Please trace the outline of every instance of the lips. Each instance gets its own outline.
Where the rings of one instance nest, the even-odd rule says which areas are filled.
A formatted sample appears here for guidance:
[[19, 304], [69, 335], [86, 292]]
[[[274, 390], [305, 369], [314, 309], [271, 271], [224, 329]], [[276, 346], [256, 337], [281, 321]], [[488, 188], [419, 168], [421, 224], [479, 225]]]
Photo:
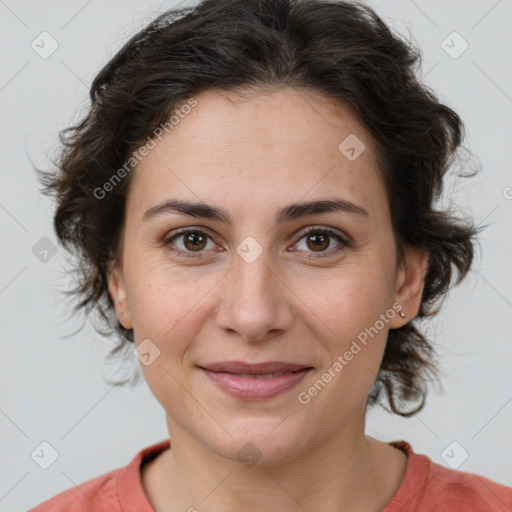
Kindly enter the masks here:
[[204, 369], [210, 371], [219, 373], [220, 372], [244, 375], [258, 375], [281, 374], [295, 372], [312, 367], [305, 365], [276, 361], [257, 363], [247, 363], [240, 361], [224, 361], [201, 366]]
[[276, 361], [250, 364], [240, 361], [226, 361], [198, 367], [219, 389], [239, 399], [251, 400], [268, 399], [292, 389], [314, 369], [310, 366], [299, 364]]

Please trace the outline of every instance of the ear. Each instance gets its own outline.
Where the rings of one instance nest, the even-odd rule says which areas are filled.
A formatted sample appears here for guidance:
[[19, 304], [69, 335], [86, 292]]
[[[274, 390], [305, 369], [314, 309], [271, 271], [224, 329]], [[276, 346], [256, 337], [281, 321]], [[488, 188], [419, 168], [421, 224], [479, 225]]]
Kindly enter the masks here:
[[[428, 268], [428, 254], [425, 250], [410, 246], [405, 249], [405, 257], [403, 265], [398, 269], [395, 289], [394, 302], [400, 305], [396, 310], [397, 314], [389, 323], [391, 329], [395, 329], [401, 327], [417, 316], [420, 306], [425, 282], [425, 278]], [[406, 315], [403, 319], [398, 312], [402, 311]]]
[[117, 264], [111, 262], [108, 267], [108, 284], [109, 292], [112, 298], [118, 319], [125, 329], [131, 329], [133, 326], [130, 315], [127, 297], [126, 286], [124, 276], [122, 271]]

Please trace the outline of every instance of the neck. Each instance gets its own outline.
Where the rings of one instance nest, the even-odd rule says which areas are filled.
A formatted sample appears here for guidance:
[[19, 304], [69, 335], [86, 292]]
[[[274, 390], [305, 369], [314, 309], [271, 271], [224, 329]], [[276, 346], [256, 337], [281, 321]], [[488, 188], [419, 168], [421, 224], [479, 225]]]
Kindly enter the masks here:
[[206, 446], [168, 418], [171, 447], [154, 461], [151, 478], [146, 478], [146, 488], [148, 496], [156, 512], [180, 510], [192, 511], [207, 508], [209, 512], [220, 512], [237, 509], [259, 512], [275, 509], [285, 512], [312, 510], [321, 510], [326, 512], [381, 511], [392, 498], [404, 476], [407, 460], [403, 452], [364, 435], [364, 414], [362, 421], [310, 446], [291, 456], [289, 460], [280, 459], [278, 463], [247, 466], [236, 460], [224, 457]]

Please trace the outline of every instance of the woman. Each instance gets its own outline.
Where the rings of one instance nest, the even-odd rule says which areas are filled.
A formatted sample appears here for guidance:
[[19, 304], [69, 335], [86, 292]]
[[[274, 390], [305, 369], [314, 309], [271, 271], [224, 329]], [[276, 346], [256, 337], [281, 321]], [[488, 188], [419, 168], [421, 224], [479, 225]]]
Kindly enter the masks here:
[[166, 12], [128, 42], [97, 76], [91, 88], [92, 106], [82, 122], [68, 131], [57, 174], [41, 174], [46, 192], [57, 194], [56, 232], [63, 245], [81, 256], [78, 309], [96, 309], [123, 341], [133, 345], [149, 387], [166, 412], [169, 439], [140, 451], [130, 464], [65, 491], [33, 509], [38, 512], [52, 510], [167, 511], [431, 511], [500, 511], [512, 508], [512, 489], [481, 476], [445, 468], [413, 450], [405, 440], [387, 444], [365, 435], [365, 410], [385, 396], [393, 412], [407, 416], [424, 407], [427, 380], [437, 377], [432, 346], [413, 321], [434, 314], [434, 307], [453, 282], [456, 269], [461, 280], [471, 267], [476, 227], [434, 207], [445, 174], [462, 139], [463, 125], [459, 117], [416, 80], [413, 70], [420, 54], [395, 35], [370, 8], [358, 3], [309, 0], [206, 0], [195, 7]]

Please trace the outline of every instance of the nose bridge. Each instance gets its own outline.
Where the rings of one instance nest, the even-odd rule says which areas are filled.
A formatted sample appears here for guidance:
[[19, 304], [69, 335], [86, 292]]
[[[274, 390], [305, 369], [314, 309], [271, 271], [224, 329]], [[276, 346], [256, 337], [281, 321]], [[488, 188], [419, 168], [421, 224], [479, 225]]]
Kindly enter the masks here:
[[239, 244], [233, 257], [233, 268], [227, 275], [217, 319], [220, 326], [224, 329], [238, 332], [243, 338], [256, 340], [263, 338], [269, 330], [286, 329], [292, 319], [280, 281], [275, 275], [275, 271], [271, 259], [272, 251], [265, 249], [253, 237], [248, 237]]
[[232, 286], [231, 290], [239, 303], [243, 301], [252, 302], [264, 301], [266, 305], [274, 299], [275, 287], [273, 282], [276, 278], [272, 271], [271, 252], [268, 248], [264, 249], [262, 245], [252, 237], [247, 237], [236, 247], [236, 253], [233, 257], [233, 269], [231, 273]]

